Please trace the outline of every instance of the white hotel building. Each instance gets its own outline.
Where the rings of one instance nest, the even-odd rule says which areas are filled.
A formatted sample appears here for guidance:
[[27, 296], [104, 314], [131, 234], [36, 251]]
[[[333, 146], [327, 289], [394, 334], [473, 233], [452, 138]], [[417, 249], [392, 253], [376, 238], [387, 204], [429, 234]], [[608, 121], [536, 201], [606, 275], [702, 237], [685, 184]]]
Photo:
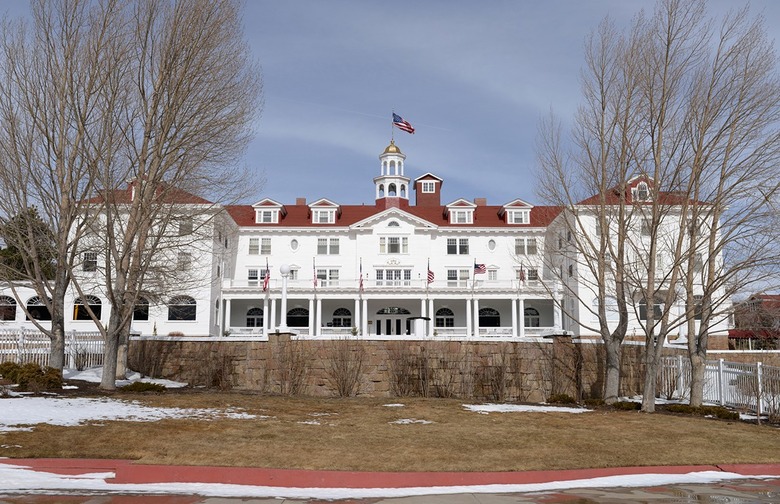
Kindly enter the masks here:
[[[131, 328], [144, 335], [224, 336], [251, 335], [263, 336], [282, 327], [307, 337], [359, 335], [364, 338], [434, 337], [503, 338], [527, 338], [568, 331], [575, 335], [598, 337], [576, 322], [591, 311], [570, 295], [586, 285], [573, 263], [563, 289], [548, 265], [560, 265], [563, 258], [553, 244], [560, 239], [560, 207], [535, 206], [518, 199], [496, 206], [481, 198], [441, 203], [442, 179], [428, 172], [412, 179], [405, 174], [405, 156], [392, 141], [380, 155], [378, 175], [374, 179], [374, 202], [347, 206], [326, 198], [308, 202], [301, 197], [292, 205], [266, 198], [252, 205], [218, 207], [216, 217], [207, 224], [211, 242], [179, 253], [189, 277], [200, 280], [181, 286], [182, 293], [166, 287], [167, 303], [140, 302]], [[15, 296], [7, 288], [0, 298], [0, 327], [33, 327], [16, 303], [25, 303], [38, 319], [46, 315], [33, 291], [20, 288]], [[83, 275], [94, 275], [92, 295], [84, 297], [107, 325], [109, 307], [101, 293], [96, 252], [83, 253]], [[74, 295], [66, 302], [73, 303], [72, 317], [66, 315], [66, 330], [94, 331], [94, 324], [78, 306], [82, 301]], [[182, 215], [189, 204], [214, 206], [195, 197], [182, 203]], [[630, 321], [629, 334], [640, 327], [638, 319]], [[484, 273], [475, 272], [475, 264], [484, 265]], [[279, 270], [289, 271], [285, 282]]]

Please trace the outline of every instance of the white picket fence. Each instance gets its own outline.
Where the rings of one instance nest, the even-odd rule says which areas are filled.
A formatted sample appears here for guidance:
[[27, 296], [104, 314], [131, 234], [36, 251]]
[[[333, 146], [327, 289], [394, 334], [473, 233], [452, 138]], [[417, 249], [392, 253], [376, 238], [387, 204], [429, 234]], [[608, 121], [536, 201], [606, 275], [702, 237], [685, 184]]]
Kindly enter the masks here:
[[[0, 329], [0, 362], [12, 361], [21, 364], [32, 362], [44, 367], [49, 365], [51, 342], [48, 336], [36, 330], [14, 329]], [[83, 369], [96, 366], [102, 366], [104, 342], [102, 335], [98, 332], [81, 332], [71, 331], [66, 334], [65, 349], [65, 368]]]
[[[761, 363], [750, 364], [730, 362], [721, 359], [716, 361], [707, 361], [705, 370], [704, 401], [708, 403], [717, 404], [747, 411], [751, 411], [759, 415], [769, 415], [774, 416], [780, 414], [780, 367], [766, 366]], [[669, 399], [689, 400], [691, 370], [690, 361], [686, 356], [664, 357], [659, 370], [658, 384], [661, 395]]]

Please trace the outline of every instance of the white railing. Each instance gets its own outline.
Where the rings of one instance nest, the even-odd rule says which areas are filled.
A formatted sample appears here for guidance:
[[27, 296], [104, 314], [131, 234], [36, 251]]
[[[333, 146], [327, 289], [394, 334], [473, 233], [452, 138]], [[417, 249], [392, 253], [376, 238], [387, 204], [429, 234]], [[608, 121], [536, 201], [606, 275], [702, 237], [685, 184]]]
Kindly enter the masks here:
[[[510, 292], [519, 292], [530, 291], [538, 293], [544, 293], [543, 284], [537, 280], [521, 282], [517, 280], [505, 280], [461, 279], [451, 280], [445, 279], [437, 280], [430, 284], [424, 279], [364, 279], [363, 284], [364, 291], [379, 292], [383, 290], [403, 288], [418, 291], [436, 291], [449, 289], [498, 290]], [[319, 279], [316, 288], [318, 290], [349, 292], [356, 293], [359, 289], [359, 279]], [[223, 288], [233, 288], [250, 289], [254, 291], [263, 292], [264, 280], [230, 279], [223, 279], [222, 284]], [[311, 279], [288, 280], [288, 291], [308, 291], [315, 288]], [[282, 281], [278, 278], [270, 278], [268, 286], [270, 290], [279, 291], [282, 287]]]
[[[755, 412], [757, 415], [768, 414], [775, 415], [780, 414], [780, 367], [766, 366], [759, 362], [754, 364], [730, 362], [722, 360], [706, 362], [704, 385], [704, 402], [722, 405]], [[659, 393], [668, 398], [689, 399], [691, 374], [690, 361], [686, 356], [664, 357], [659, 370]]]
[[512, 327], [480, 327], [478, 332], [480, 337], [507, 337], [512, 336]]
[[[0, 362], [12, 361], [21, 364], [32, 362], [44, 367], [49, 365], [50, 361], [51, 343], [49, 336], [36, 330], [20, 329], [1, 329], [0, 334]], [[65, 367], [81, 369], [102, 365], [103, 361], [104, 340], [100, 332], [83, 332], [69, 331], [65, 337]]]

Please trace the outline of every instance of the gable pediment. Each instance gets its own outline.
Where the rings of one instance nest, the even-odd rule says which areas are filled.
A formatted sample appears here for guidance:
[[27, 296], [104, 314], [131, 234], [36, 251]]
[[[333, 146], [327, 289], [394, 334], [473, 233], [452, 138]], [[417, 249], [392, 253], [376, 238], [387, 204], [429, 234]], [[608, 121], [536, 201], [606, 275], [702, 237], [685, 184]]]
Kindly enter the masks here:
[[385, 210], [353, 224], [350, 228], [355, 229], [366, 229], [385, 225], [394, 220], [402, 222], [413, 226], [417, 228], [434, 229], [438, 227], [434, 224], [404, 211], [398, 208], [390, 208]]

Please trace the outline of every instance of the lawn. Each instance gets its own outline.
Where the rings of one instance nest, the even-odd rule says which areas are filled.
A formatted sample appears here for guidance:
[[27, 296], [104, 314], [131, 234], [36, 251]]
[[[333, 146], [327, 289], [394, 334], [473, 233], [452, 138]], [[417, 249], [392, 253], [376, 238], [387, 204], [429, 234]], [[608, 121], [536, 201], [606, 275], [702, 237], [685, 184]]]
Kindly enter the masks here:
[[[63, 457], [135, 459], [141, 463], [380, 471], [507, 471], [625, 466], [751, 463], [780, 463], [780, 434], [777, 428], [740, 422], [657, 413], [653, 414], [602, 409], [584, 413], [542, 412], [479, 413], [465, 409], [463, 400], [406, 398], [381, 399], [371, 398], [334, 399], [274, 397], [222, 392], [168, 392], [158, 395], [116, 393], [111, 398], [159, 408], [206, 408], [229, 409], [250, 414], [254, 418], [167, 419], [151, 422], [100, 420], [76, 426], [39, 424], [30, 431], [0, 432], [0, 457]], [[0, 408], [23, 405], [0, 399]]]

